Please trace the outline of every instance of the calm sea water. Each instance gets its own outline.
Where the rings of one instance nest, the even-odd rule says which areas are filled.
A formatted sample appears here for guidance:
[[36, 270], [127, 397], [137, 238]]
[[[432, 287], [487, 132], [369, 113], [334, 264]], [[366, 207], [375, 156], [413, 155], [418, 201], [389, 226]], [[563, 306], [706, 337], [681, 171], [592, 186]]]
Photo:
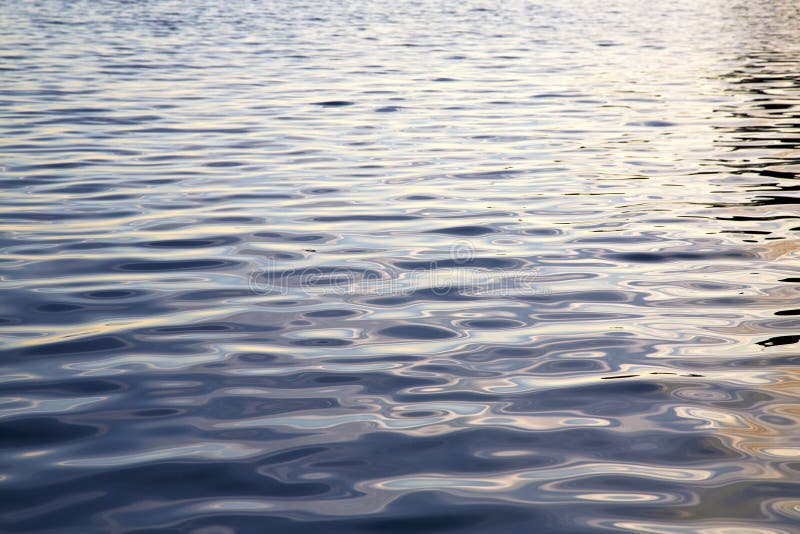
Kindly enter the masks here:
[[0, 529], [4, 532], [504, 532], [800, 533], [800, 352], [799, 181], [800, 153], [800, 6], [792, 0], [404, 1], [155, 0], [138, 2], [31, 0], [0, 4], [0, 329]]

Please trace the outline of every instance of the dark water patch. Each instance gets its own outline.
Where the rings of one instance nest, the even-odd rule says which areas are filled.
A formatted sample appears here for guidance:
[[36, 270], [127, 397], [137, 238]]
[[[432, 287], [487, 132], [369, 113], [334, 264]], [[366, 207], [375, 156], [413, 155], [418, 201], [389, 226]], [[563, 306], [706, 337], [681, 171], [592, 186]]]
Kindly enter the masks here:
[[404, 391], [413, 388], [440, 385], [444, 382], [440, 378], [418, 377], [408, 377], [390, 374], [363, 372], [355, 374], [334, 374], [322, 372], [302, 372], [279, 377], [261, 376], [258, 381], [261, 386], [283, 391], [300, 390], [308, 397], [319, 398], [319, 395], [311, 394], [320, 388], [325, 388], [320, 392], [324, 398], [329, 398], [324, 392], [333, 385], [342, 386], [348, 384], [357, 384], [366, 393], [380, 394], [388, 390], [395, 391]]
[[13, 382], [5, 384], [0, 384], [0, 392], [5, 395], [14, 394], [32, 394], [50, 397], [64, 397], [118, 393], [126, 388], [118, 381], [103, 379], [79, 378], [75, 379], [56, 381], [40, 381], [33, 384], [17, 383]]
[[323, 216], [315, 217], [313, 220], [317, 222], [357, 222], [359, 221], [368, 222], [401, 221], [419, 219], [419, 216], [411, 215], [376, 215], [353, 215], [331, 216]]
[[236, 194], [223, 195], [210, 197], [206, 197], [204, 201], [215, 201], [238, 200], [269, 200], [288, 199], [301, 198], [301, 195], [286, 193], [234, 193]]
[[136, 211], [115, 211], [93, 210], [89, 212], [79, 213], [37, 212], [15, 213], [0, 213], [0, 221], [15, 222], [51, 222], [67, 220], [104, 220], [129, 217], [137, 215]]
[[54, 188], [45, 191], [49, 193], [94, 193], [104, 191], [112, 187], [111, 185], [103, 183], [84, 183], [78, 184]]
[[242, 288], [238, 289], [234, 288], [230, 289], [215, 289], [203, 289], [199, 290], [174, 293], [171, 298], [177, 301], [190, 301], [205, 302], [209, 301], [222, 302], [227, 299], [244, 298], [254, 296], [254, 290]]
[[340, 347], [352, 345], [353, 341], [344, 339], [328, 338], [314, 338], [310, 339], [296, 340], [291, 342], [292, 345], [307, 347]]
[[241, 240], [235, 236], [220, 236], [218, 237], [183, 239], [178, 239], [156, 240], [143, 242], [139, 246], [147, 248], [164, 248], [168, 249], [199, 248], [204, 248], [215, 247], [233, 244]]
[[263, 224], [264, 220], [260, 217], [242, 216], [219, 216], [215, 217], [209, 217], [204, 220], [208, 223], [233, 224], [243, 224], [256, 225]]
[[[256, 397], [224, 397], [210, 400], [210, 408], [216, 419], [222, 421], [229, 421], [238, 419], [244, 413], [257, 414], [261, 416], [308, 412], [310, 410], [322, 410], [341, 407], [339, 403], [335, 398], [309, 398], [283, 399], [279, 404], [272, 399], [267, 399]], [[286, 453], [273, 456], [272, 461], [266, 461], [265, 464], [276, 463], [283, 457], [287, 462]], [[321, 448], [315, 448], [311, 450], [321, 451]], [[295, 454], [291, 452], [287, 454]]]
[[334, 309], [329, 309], [325, 310], [317, 310], [305, 313], [304, 316], [312, 318], [326, 318], [349, 317], [357, 315], [357, 312], [352, 310]]
[[432, 200], [436, 200], [437, 198], [438, 197], [427, 195], [410, 195], [404, 198], [407, 200], [416, 201]]
[[429, 271], [439, 269], [466, 268], [473, 268], [491, 270], [513, 269], [520, 268], [525, 265], [525, 261], [514, 258], [480, 257], [468, 257], [427, 261], [421, 260], [412, 261], [406, 260], [394, 262], [394, 266], [399, 269], [414, 271]]
[[333, 187], [316, 187], [318, 188], [313, 188], [302, 191], [304, 193], [312, 195], [324, 195], [336, 193], [341, 193], [345, 191], [341, 189]]
[[783, 336], [777, 336], [761, 341], [757, 342], [757, 344], [766, 347], [778, 346], [782, 345], [793, 344], [800, 342], [800, 335], [785, 335]]
[[48, 313], [60, 313], [71, 312], [85, 308], [79, 305], [66, 303], [46, 303], [48, 304], [37, 305], [34, 309], [41, 312]]
[[110, 194], [106, 195], [100, 195], [87, 198], [92, 201], [96, 201], [113, 202], [123, 200], [127, 200], [136, 198], [136, 195], [132, 194]]
[[116, 301], [144, 296], [148, 294], [146, 291], [131, 289], [107, 289], [103, 290], [94, 290], [77, 293], [74, 295], [79, 298], [90, 300], [111, 300]]
[[523, 327], [527, 324], [519, 320], [503, 319], [488, 319], [475, 319], [464, 321], [460, 324], [469, 329], [506, 329]]
[[384, 336], [398, 339], [417, 340], [431, 340], [451, 338], [457, 336], [457, 333], [451, 330], [439, 327], [415, 324], [409, 324], [405, 325], [399, 325], [381, 329], [378, 333]]
[[206, 163], [206, 167], [213, 168], [217, 168], [238, 167], [246, 164], [245, 163], [236, 161], [217, 161], [211, 162]]
[[350, 106], [355, 104], [355, 102], [340, 100], [333, 100], [329, 101], [316, 102], [315, 105], [323, 107], [341, 107]]
[[41, 344], [25, 348], [20, 351], [23, 355], [42, 356], [54, 356], [58, 355], [92, 353], [118, 351], [131, 345], [121, 336], [109, 336], [96, 336], [70, 341], [60, 341]]
[[115, 270], [139, 272], [172, 272], [217, 269], [228, 269], [239, 265], [239, 262], [228, 260], [220, 260], [205, 259], [201, 260], [183, 260], [157, 261], [153, 260], [128, 262], [115, 265]]
[[29, 417], [7, 421], [0, 421], [0, 432], [3, 436], [4, 446], [12, 448], [46, 447], [56, 445], [60, 443], [89, 438], [98, 434], [98, 430], [92, 426], [66, 423], [50, 417]]
[[618, 261], [641, 263], [657, 263], [673, 261], [707, 261], [731, 259], [742, 260], [755, 258], [756, 254], [746, 251], [738, 251], [732, 250], [727, 251], [691, 252], [687, 251], [663, 252], [649, 252], [615, 253], [605, 254], [604, 257]]
[[300, 242], [316, 242], [323, 243], [335, 241], [336, 237], [329, 234], [315, 234], [311, 233], [307, 234], [298, 234], [283, 232], [255, 232], [252, 237], [260, 238], [269, 241]]
[[528, 228], [521, 231], [525, 235], [544, 236], [556, 236], [564, 234], [562, 230], [555, 228]]
[[498, 170], [496, 171], [488, 171], [480, 172], [462, 173], [456, 174], [453, 178], [465, 180], [500, 180], [511, 179], [523, 172], [530, 172], [532, 171], [510, 170]]
[[636, 126], [654, 128], [664, 128], [674, 126], [676, 126], [676, 124], [672, 122], [660, 120], [646, 120], [648, 121], [636, 122], [632, 122], [625, 125], [628, 126]]
[[[415, 365], [412, 369], [423, 372], [434, 373], [440, 376], [478, 377], [485, 377], [500, 376], [501, 373], [497, 372], [477, 371], [457, 366], [450, 365], [421, 364], [423, 365]], [[418, 414], [420, 412], [414, 412], [414, 414]], [[411, 414], [405, 414], [409, 416]]]
[[[167, 326], [151, 328], [141, 331], [142, 334], [153, 335], [164, 335], [168, 336], [173, 335], [213, 333], [226, 333], [247, 331], [253, 329], [237, 323], [212, 323]], [[269, 331], [280, 330], [281, 327], [273, 325], [260, 325], [258, 330], [262, 332]]]
[[575, 98], [583, 95], [579, 93], [540, 93], [540, 94], [533, 95], [532, 99], [533, 98], [540, 99], [554, 99]]
[[569, 374], [583, 372], [599, 372], [605, 370], [604, 366], [599, 362], [594, 360], [578, 359], [572, 359], [546, 361], [536, 366], [537, 372], [542, 373]]
[[458, 226], [456, 227], [449, 227], [432, 230], [428, 230], [429, 233], [460, 236], [481, 236], [497, 232], [494, 228], [487, 226]]
[[623, 379], [626, 378], [634, 378], [640, 376], [638, 375], [635, 374], [631, 375], [621, 375], [613, 376], [601, 377], [602, 380]]
[[206, 128], [188, 127], [184, 128], [168, 127], [151, 127], [145, 128], [129, 129], [128, 132], [135, 134], [173, 134], [177, 135], [198, 134], [207, 134], [211, 135], [218, 134], [222, 134], [239, 135], [251, 133], [253, 129], [247, 128], [239, 128], [235, 127], [225, 128]]

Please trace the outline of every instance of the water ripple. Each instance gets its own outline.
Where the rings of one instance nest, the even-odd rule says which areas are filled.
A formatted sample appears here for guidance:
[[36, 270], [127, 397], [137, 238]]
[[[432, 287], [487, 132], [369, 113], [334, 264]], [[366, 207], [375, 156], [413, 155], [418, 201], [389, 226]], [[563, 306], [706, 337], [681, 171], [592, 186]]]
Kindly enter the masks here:
[[0, 425], [0, 523], [4, 532], [503, 532], [794, 533], [800, 518], [800, 445], [796, 437], [800, 292], [798, 220], [798, 5], [790, 0], [637, 2], [633, 0], [486, 3], [481, 1], [349, 2], [155, 0], [146, 2], [42, 0], [2, 4], [0, 107]]

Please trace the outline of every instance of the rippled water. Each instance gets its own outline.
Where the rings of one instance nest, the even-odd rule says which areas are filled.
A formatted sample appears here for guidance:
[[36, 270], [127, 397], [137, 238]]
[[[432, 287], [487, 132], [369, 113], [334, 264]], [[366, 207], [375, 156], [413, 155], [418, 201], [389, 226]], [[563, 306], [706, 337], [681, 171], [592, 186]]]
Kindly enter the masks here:
[[793, 0], [403, 1], [142, 0], [3, 2], [0, 47], [1, 185], [0, 530], [7, 532], [601, 532], [799, 532], [800, 516], [798, 219], [800, 156], [800, 8]]

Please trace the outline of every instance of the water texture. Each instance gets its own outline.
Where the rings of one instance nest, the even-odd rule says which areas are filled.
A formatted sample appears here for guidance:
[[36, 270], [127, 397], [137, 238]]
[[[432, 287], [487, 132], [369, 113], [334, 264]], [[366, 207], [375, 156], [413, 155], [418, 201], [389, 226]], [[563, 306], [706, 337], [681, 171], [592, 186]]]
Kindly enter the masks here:
[[792, 0], [331, 1], [213, 0], [86, 1], [33, 0], [0, 3], [0, 529], [4, 532], [289, 532], [800, 533], [800, 352], [800, 211], [800, 6]]

